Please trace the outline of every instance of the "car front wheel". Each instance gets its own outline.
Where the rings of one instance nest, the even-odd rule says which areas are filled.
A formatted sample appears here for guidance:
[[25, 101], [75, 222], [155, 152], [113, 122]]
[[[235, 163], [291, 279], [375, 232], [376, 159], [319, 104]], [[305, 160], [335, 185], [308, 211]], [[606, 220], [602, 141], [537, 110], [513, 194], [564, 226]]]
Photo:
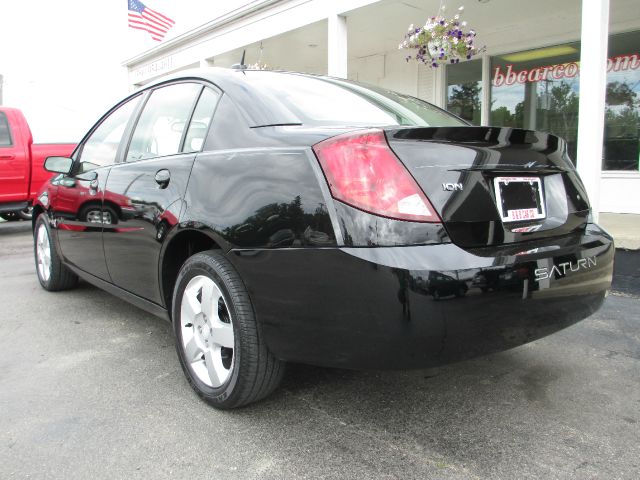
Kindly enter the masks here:
[[173, 320], [178, 356], [187, 379], [198, 395], [215, 407], [225, 409], [239, 407], [264, 398], [279, 385], [285, 366], [269, 352], [258, 328], [250, 298], [240, 277], [233, 267], [220, 252], [211, 250], [199, 253], [189, 258], [182, 267], [177, 278], [173, 299]]

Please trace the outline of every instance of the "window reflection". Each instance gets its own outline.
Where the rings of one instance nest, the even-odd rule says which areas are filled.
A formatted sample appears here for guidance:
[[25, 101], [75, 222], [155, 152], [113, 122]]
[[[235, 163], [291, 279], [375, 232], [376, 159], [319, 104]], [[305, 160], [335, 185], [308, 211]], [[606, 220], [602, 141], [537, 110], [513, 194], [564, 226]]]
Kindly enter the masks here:
[[[578, 42], [497, 56], [491, 59], [491, 99], [490, 124], [546, 131], [562, 137], [567, 141], [569, 153], [572, 159], [576, 160], [580, 82], [579, 68], [580, 46]], [[603, 157], [603, 170], [638, 170], [640, 151], [640, 48], [640, 31], [611, 36], [609, 40]], [[449, 103], [452, 103], [451, 93], [454, 87], [449, 86]], [[457, 98], [463, 95], [458, 91]]]
[[447, 110], [466, 120], [475, 125], [480, 125], [481, 119], [482, 79], [482, 60], [475, 60], [447, 66]]
[[578, 42], [559, 46], [548, 47], [494, 57], [491, 61], [491, 108], [490, 121], [491, 125], [508, 126], [550, 132], [565, 139], [572, 159], [576, 159], [579, 92], [579, 69], [578, 65], [580, 53]]
[[640, 31], [610, 37], [609, 43], [609, 53], [605, 113], [604, 150], [603, 169], [610, 170], [638, 170], [639, 157], [640, 129]]

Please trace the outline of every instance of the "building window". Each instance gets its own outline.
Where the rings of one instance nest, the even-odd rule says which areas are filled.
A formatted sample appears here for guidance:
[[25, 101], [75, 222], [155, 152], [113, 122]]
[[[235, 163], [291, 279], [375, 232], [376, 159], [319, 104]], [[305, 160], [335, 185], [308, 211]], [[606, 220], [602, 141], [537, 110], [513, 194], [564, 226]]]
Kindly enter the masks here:
[[579, 92], [579, 43], [565, 44], [498, 56], [491, 59], [491, 101], [490, 124], [551, 132], [565, 139], [568, 145], [569, 154], [575, 161], [577, 146]]
[[[579, 68], [580, 46], [579, 42], [570, 43], [492, 57], [491, 62], [491, 101], [490, 124], [546, 131], [560, 136], [566, 140], [571, 158], [576, 161], [579, 96]], [[638, 170], [640, 153], [640, 46], [640, 31], [610, 36], [609, 43], [603, 159], [603, 170]]]
[[607, 86], [606, 95], [603, 164], [603, 170], [638, 170], [640, 153], [640, 32], [633, 32], [611, 36], [608, 45]]
[[482, 79], [482, 60], [474, 60], [446, 66], [447, 82], [447, 110], [464, 119], [476, 125], [480, 125], [481, 119]]

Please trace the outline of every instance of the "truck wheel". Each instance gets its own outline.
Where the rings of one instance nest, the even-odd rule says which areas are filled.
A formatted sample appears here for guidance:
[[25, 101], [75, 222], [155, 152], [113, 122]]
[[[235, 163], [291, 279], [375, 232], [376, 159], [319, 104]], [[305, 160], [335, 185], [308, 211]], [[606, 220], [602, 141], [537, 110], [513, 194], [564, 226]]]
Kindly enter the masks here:
[[184, 372], [190, 384], [199, 396], [216, 408], [228, 409], [242, 406], [261, 399], [270, 394], [280, 383], [284, 370], [284, 363], [273, 356], [268, 350], [259, 330], [249, 295], [240, 277], [233, 267], [221, 253], [211, 250], [192, 255], [183, 265], [178, 275], [173, 296], [173, 321], [178, 356]]
[[56, 291], [70, 289], [76, 286], [79, 278], [63, 264], [54, 244], [51, 240], [51, 231], [45, 213], [37, 218], [34, 231], [34, 253], [36, 266], [36, 270], [39, 282], [44, 289], [50, 291]]
[[25, 209], [16, 213], [17, 217], [18, 217], [23, 220], [31, 220], [32, 218], [32, 214], [33, 208], [34, 207], [30, 206]]
[[91, 223], [114, 224], [118, 224], [118, 218], [116, 212], [111, 207], [92, 204], [90, 204], [81, 209], [78, 217], [81, 221]]

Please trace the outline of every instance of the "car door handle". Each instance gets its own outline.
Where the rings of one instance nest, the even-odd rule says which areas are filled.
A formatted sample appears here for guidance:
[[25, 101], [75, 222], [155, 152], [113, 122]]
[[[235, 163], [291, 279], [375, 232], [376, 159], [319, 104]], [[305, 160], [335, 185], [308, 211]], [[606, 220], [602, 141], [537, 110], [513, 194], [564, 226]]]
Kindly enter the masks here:
[[9, 154], [7, 155], [0, 155], [0, 160], [11, 160], [15, 158], [15, 155]]
[[155, 176], [155, 180], [158, 185], [159, 185], [161, 189], [163, 189], [167, 187], [170, 181], [170, 174], [169, 170], [165, 169], [162, 169], [157, 172]]

